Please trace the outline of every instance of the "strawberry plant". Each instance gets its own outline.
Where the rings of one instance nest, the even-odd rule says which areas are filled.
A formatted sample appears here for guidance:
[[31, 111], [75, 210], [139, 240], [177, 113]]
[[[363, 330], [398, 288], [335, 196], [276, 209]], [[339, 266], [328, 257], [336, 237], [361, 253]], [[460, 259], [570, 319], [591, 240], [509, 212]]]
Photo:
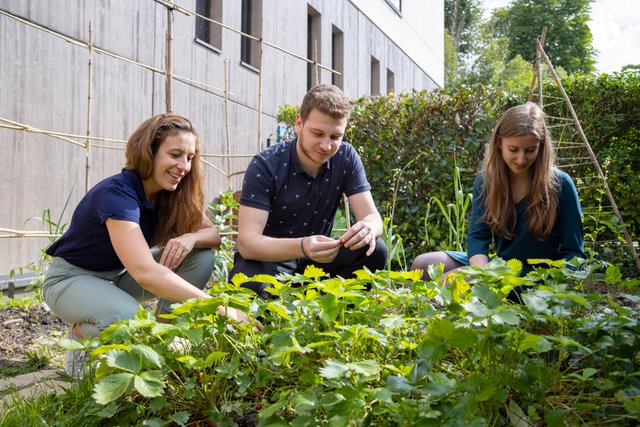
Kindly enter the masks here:
[[[239, 285], [250, 279], [238, 274], [231, 283], [215, 284], [212, 299], [176, 305], [169, 324], [157, 323], [148, 311], [140, 311], [135, 319], [110, 326], [95, 342], [85, 343], [95, 363], [93, 394], [86, 410], [96, 424], [193, 425], [204, 421], [218, 425], [332, 425], [548, 425], [601, 424], [635, 425], [640, 417], [640, 406], [638, 297], [620, 292], [618, 296], [584, 293], [581, 288], [591, 282], [617, 280], [621, 290], [634, 285], [623, 281], [613, 268], [597, 262], [551, 262], [550, 268], [540, 268], [523, 278], [519, 277], [520, 263], [495, 259], [485, 269], [468, 268], [441, 285], [438, 267], [429, 272], [436, 281], [422, 281], [420, 272], [360, 271], [355, 279], [326, 278], [323, 271], [310, 266], [303, 275], [260, 276], [255, 279], [273, 284], [271, 300], [259, 300]], [[265, 324], [267, 332], [259, 332], [251, 325], [239, 325], [219, 316], [215, 307], [220, 304], [246, 310]], [[511, 303], [506, 299], [514, 287], [532, 286], [521, 294], [522, 305]]]

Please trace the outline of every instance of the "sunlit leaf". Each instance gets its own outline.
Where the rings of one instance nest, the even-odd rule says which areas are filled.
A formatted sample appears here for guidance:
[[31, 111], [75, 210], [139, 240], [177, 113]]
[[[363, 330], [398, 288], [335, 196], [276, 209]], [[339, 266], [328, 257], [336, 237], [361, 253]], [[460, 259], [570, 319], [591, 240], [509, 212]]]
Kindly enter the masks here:
[[318, 402], [316, 396], [310, 393], [303, 393], [301, 394], [296, 394], [293, 399], [293, 404], [296, 412], [301, 413], [307, 412], [316, 408]]
[[80, 342], [76, 340], [66, 338], [62, 338], [57, 341], [58, 345], [63, 348], [69, 350], [80, 350], [84, 349], [84, 345]]
[[328, 276], [328, 273], [326, 273], [320, 268], [319, 268], [312, 264], [308, 265], [307, 265], [304, 272], [304, 276], [311, 279], [317, 279], [323, 277]]
[[138, 344], [134, 344], [131, 348], [131, 352], [138, 354], [142, 357], [142, 362], [144, 366], [151, 367], [155, 367], [160, 368], [163, 363], [163, 357], [150, 347], [145, 345]]
[[395, 329], [402, 328], [406, 323], [404, 317], [400, 315], [392, 316], [386, 317], [382, 319], [378, 322], [380, 326], [386, 329]]
[[487, 284], [483, 283], [479, 283], [474, 285], [472, 289], [472, 293], [489, 308], [492, 309], [498, 307], [501, 303], [501, 299]]
[[131, 382], [134, 376], [133, 374], [126, 372], [128, 373], [119, 373], [102, 378], [94, 387], [94, 391], [93, 396], [97, 403], [104, 405], [117, 399], [124, 394]]
[[325, 361], [323, 366], [319, 370], [320, 375], [325, 378], [330, 379], [336, 379], [341, 378], [345, 376], [349, 370], [349, 366], [342, 363], [334, 360], [329, 359]]
[[106, 359], [107, 365], [116, 368], [135, 374], [139, 373], [141, 368], [141, 356], [136, 354], [131, 353], [126, 351], [118, 350], [113, 350], [107, 354]]
[[145, 371], [134, 377], [134, 387], [139, 393], [146, 397], [154, 397], [162, 395], [164, 384], [163, 385], [164, 376], [162, 372], [157, 370], [152, 371]]

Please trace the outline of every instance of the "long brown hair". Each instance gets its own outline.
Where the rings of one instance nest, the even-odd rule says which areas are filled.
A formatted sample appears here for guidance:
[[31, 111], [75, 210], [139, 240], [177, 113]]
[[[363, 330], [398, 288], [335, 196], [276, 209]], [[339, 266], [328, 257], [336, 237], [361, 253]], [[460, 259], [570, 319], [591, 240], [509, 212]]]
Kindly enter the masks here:
[[181, 132], [189, 132], [194, 135], [196, 142], [195, 154], [192, 160], [190, 171], [182, 178], [175, 191], [162, 190], [157, 194], [158, 224], [153, 244], [164, 245], [170, 239], [199, 229], [202, 223], [205, 196], [204, 195], [203, 172], [200, 160], [200, 141], [194, 126], [188, 119], [173, 113], [164, 113], [152, 117], [143, 122], [129, 138], [126, 148], [126, 169], [137, 171], [143, 181], [149, 178], [153, 175], [154, 158], [160, 146], [167, 137], [175, 135]]
[[493, 232], [508, 238], [513, 238], [517, 215], [511, 189], [511, 182], [508, 167], [503, 159], [500, 148], [502, 138], [534, 135], [540, 142], [538, 154], [529, 171], [530, 183], [528, 197], [527, 213], [529, 220], [529, 233], [539, 240], [543, 240], [548, 237], [556, 221], [558, 200], [559, 184], [555, 166], [555, 148], [542, 109], [534, 103], [529, 102], [513, 107], [506, 111], [497, 123], [485, 152], [482, 197], [484, 197], [486, 209], [482, 220], [486, 222]]

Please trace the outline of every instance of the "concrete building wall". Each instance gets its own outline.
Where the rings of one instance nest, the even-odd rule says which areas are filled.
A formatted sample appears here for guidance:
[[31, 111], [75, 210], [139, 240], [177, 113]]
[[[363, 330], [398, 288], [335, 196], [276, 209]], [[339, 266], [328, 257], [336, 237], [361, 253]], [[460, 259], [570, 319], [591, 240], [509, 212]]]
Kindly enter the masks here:
[[[8, 120], [43, 130], [124, 140], [146, 118], [166, 110], [165, 53], [166, 49], [167, 8], [154, 0], [21, 0], [0, 0], [0, 142], [3, 154], [0, 158], [0, 228], [19, 230], [41, 230], [46, 227], [37, 218], [48, 208], [54, 220], [66, 224], [86, 188], [121, 170], [124, 160], [123, 143], [94, 141], [87, 158], [87, 149], [51, 136], [11, 129]], [[232, 155], [251, 155], [266, 146], [267, 137], [275, 140], [277, 109], [282, 104], [298, 104], [307, 89], [307, 64], [303, 60], [268, 45], [264, 45], [261, 72], [241, 64], [240, 34], [224, 29], [220, 49], [212, 49], [195, 41], [195, 16], [175, 10], [172, 15], [172, 110], [191, 118], [199, 130], [205, 155], [227, 153], [227, 127]], [[310, 6], [320, 15], [320, 63], [331, 66], [331, 34], [334, 26], [344, 33], [344, 91], [350, 99], [371, 95], [371, 55], [380, 61], [380, 93], [386, 93], [386, 69], [393, 70], [395, 92], [436, 88], [442, 85], [443, 1], [434, 0], [404, 0], [400, 15], [383, 0], [262, 0], [262, 40], [300, 56], [307, 57], [307, 13]], [[48, 246], [48, 238], [0, 238], [0, 275], [38, 259], [40, 249]], [[208, 196], [211, 200], [224, 188], [240, 188], [241, 175], [250, 157], [237, 157], [230, 161], [233, 178], [226, 178], [227, 159], [204, 157], [212, 166], [205, 166]], [[223, 0], [223, 24], [241, 29], [241, 1]], [[173, 3], [190, 11], [196, 10], [196, 0], [177, 0]], [[331, 72], [320, 71], [320, 83], [331, 82]], [[227, 70], [228, 100], [225, 107], [225, 66]], [[118, 58], [98, 52], [100, 48], [123, 58]], [[91, 40], [94, 49], [91, 55], [86, 45]], [[91, 59], [91, 85], [88, 79]], [[85, 139], [70, 138], [84, 144]], [[145, 64], [140, 66], [123, 59]]]

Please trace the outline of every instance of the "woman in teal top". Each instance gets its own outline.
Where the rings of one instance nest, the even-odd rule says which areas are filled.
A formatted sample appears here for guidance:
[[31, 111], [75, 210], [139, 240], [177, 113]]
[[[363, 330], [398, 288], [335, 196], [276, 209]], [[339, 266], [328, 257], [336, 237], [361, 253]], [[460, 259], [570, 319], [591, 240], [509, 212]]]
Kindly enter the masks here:
[[428, 280], [427, 267], [432, 264], [443, 263], [445, 272], [452, 272], [463, 266], [470, 265], [483, 266], [489, 262], [489, 246], [493, 241], [497, 256], [506, 260], [515, 258], [523, 262], [523, 276], [533, 269], [526, 261], [531, 258], [560, 259], [585, 258], [583, 243], [583, 233], [580, 204], [576, 189], [569, 175], [555, 168], [555, 151], [543, 111], [535, 104], [530, 102], [510, 109], [499, 119], [486, 150], [483, 170], [477, 174], [473, 192], [473, 202], [467, 240], [468, 252], [444, 251], [426, 253], [418, 256], [412, 264], [412, 269], [423, 269], [423, 279]]

